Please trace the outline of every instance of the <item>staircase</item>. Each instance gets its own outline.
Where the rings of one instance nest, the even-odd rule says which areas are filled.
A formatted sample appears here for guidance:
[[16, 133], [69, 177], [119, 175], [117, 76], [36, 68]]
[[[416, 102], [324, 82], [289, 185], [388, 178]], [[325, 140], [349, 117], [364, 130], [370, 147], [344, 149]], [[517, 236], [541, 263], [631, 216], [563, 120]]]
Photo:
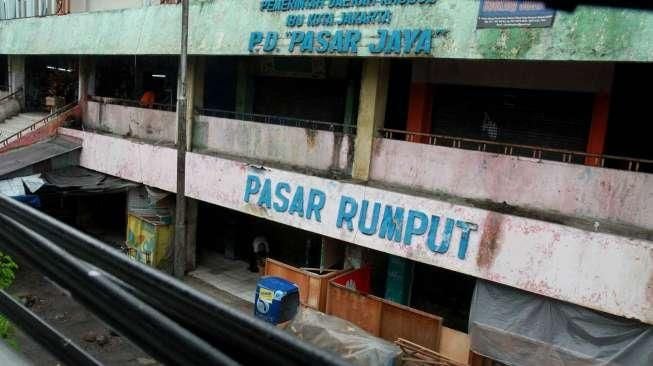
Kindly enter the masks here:
[[14, 135], [20, 131], [24, 130], [32, 125], [48, 116], [47, 114], [43, 113], [21, 113], [17, 115], [0, 122], [0, 141], [8, 138]]

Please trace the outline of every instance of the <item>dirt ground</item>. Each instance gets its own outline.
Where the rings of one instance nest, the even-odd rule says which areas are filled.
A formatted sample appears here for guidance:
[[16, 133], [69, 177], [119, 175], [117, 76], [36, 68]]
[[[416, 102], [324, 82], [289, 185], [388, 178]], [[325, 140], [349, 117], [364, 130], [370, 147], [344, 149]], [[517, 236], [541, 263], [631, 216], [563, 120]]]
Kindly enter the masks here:
[[[104, 364], [109, 365], [160, 365], [153, 358], [145, 353], [127, 339], [113, 332], [100, 320], [42, 275], [31, 268], [22, 265], [17, 274], [16, 280], [9, 290], [12, 295], [23, 300], [28, 307], [41, 318], [53, 326]], [[16, 334], [19, 351], [30, 361], [37, 365], [63, 365], [18, 328]], [[187, 277], [184, 282], [228, 305], [249, 314], [253, 313], [252, 304], [217, 289], [197, 279]]]

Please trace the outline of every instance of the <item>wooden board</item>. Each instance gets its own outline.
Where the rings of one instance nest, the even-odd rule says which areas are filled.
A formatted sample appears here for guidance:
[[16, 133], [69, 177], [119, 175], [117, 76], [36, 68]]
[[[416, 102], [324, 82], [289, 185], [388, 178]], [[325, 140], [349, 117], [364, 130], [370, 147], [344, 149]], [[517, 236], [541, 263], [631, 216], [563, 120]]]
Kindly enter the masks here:
[[390, 302], [386, 300], [380, 299], [383, 303], [382, 309], [381, 330], [380, 337], [390, 341], [394, 341], [399, 338], [403, 338], [422, 346], [437, 351], [439, 350], [440, 338], [442, 327], [442, 318], [405, 306]]
[[439, 352], [445, 356], [455, 361], [466, 364], [468, 363], [470, 348], [470, 339], [468, 334], [452, 329], [446, 327], [442, 327], [442, 332], [440, 342], [440, 347]]
[[440, 339], [442, 328], [442, 318], [374, 296], [361, 293], [343, 286], [334, 282], [330, 282], [328, 290], [326, 313], [349, 321], [374, 335], [393, 342], [399, 338], [406, 339], [417, 344], [435, 351], [439, 351]]
[[307, 305], [310, 292], [309, 277], [296, 268], [271, 259], [267, 259], [265, 269], [265, 276], [274, 276], [282, 278], [294, 283], [299, 287], [300, 293], [300, 302]]
[[380, 336], [382, 303], [372, 296], [366, 296], [355, 291], [336, 284], [330, 283], [329, 287], [327, 300], [326, 313], [330, 315], [336, 316], [351, 322], [375, 336]]
[[326, 302], [329, 280], [348, 271], [346, 270], [338, 270], [326, 272], [321, 275], [288, 265], [284, 263], [267, 258], [265, 268], [265, 275], [283, 278], [294, 283], [299, 287], [300, 293], [300, 302], [305, 305], [314, 309], [324, 312], [326, 309]]

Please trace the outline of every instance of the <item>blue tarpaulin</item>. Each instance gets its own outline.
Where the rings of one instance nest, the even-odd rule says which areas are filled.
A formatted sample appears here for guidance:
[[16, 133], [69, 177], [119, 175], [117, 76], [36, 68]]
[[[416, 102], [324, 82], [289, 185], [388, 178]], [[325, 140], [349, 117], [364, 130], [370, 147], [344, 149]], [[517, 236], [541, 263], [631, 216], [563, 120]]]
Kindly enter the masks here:
[[29, 205], [35, 208], [40, 208], [41, 206], [41, 201], [39, 196], [35, 195], [20, 195], [22, 196], [11, 197], [19, 201]]

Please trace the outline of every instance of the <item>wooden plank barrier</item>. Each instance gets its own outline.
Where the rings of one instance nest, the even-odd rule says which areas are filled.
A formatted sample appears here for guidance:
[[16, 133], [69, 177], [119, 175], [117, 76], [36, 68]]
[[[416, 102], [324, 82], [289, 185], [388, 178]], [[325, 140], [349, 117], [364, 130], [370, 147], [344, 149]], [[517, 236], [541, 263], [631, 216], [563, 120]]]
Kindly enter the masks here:
[[306, 306], [320, 311], [325, 312], [326, 308], [328, 284], [329, 280], [348, 271], [346, 270], [333, 270], [325, 271], [324, 274], [318, 274], [305, 269], [299, 268], [268, 258], [266, 262], [264, 275], [269, 276], [274, 276], [283, 278], [294, 283], [299, 287], [300, 295], [300, 302]]
[[326, 313], [342, 318], [351, 322], [374, 335], [392, 342], [399, 338], [405, 339], [435, 351], [439, 350], [442, 327], [442, 318], [368, 294], [362, 293], [334, 282], [336, 278], [329, 282], [326, 309]]

